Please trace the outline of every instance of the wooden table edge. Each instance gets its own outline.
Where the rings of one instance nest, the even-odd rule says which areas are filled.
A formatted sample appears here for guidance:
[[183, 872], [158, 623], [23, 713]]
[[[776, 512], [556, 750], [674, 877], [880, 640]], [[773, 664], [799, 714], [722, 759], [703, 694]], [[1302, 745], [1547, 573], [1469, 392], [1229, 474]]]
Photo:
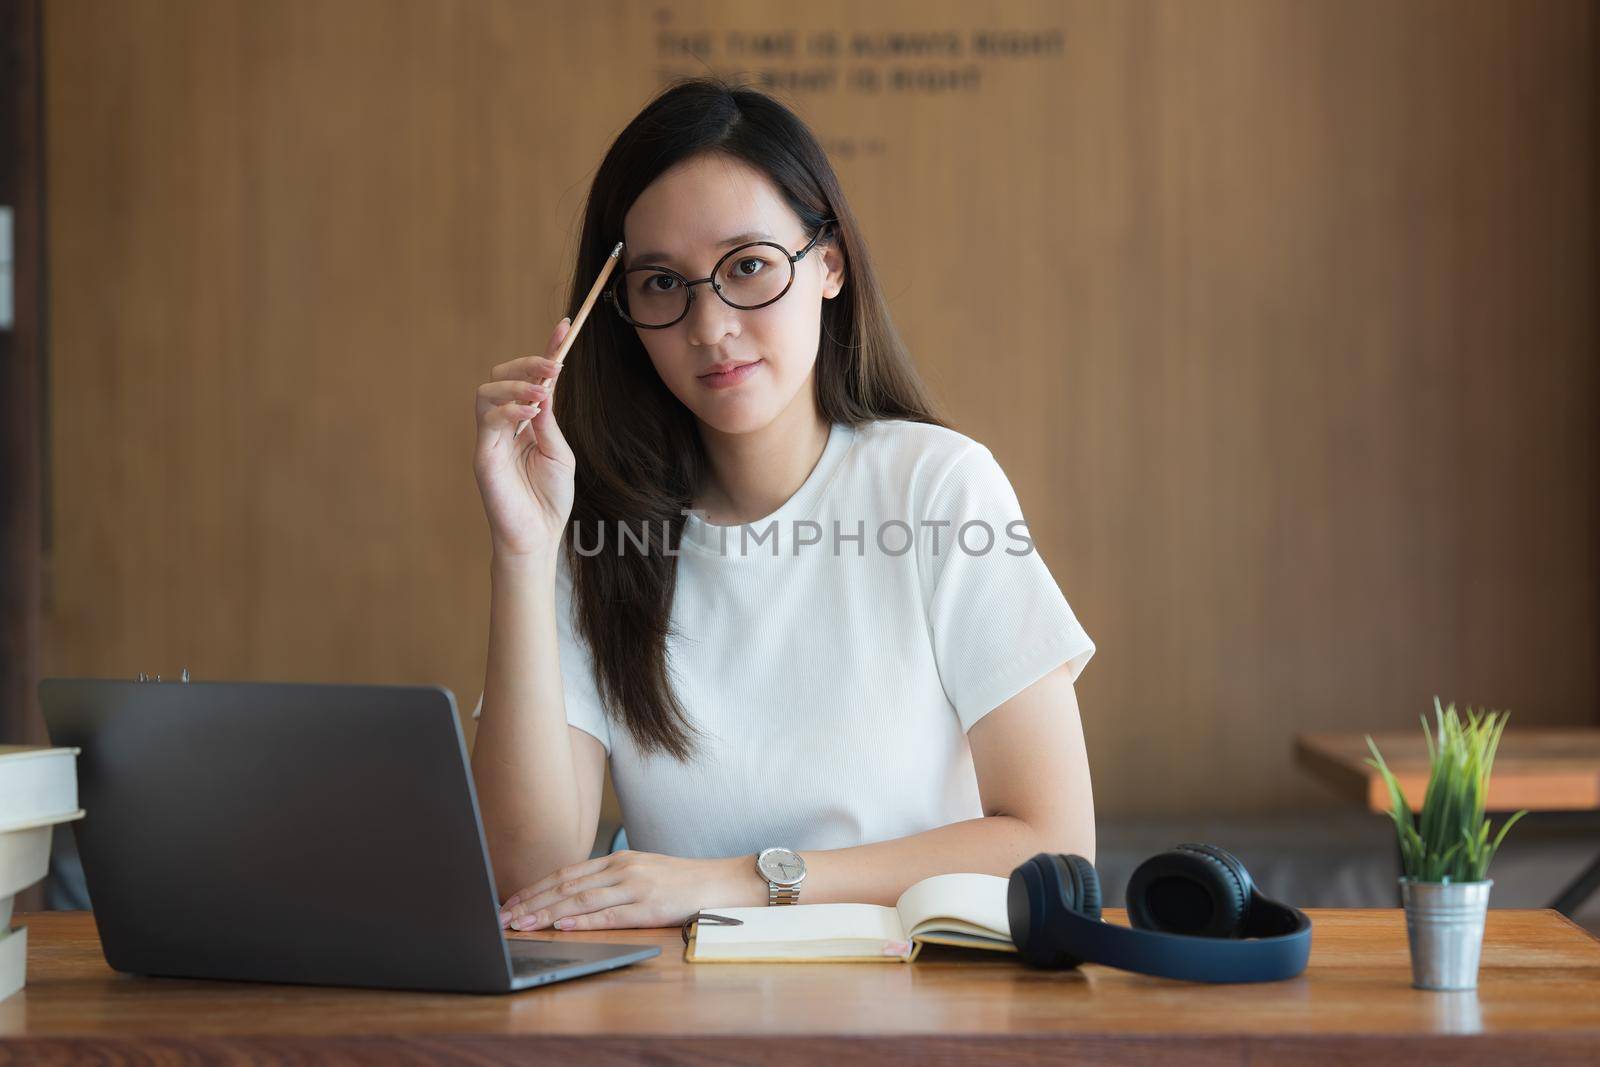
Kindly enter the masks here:
[[1347, 1064], [1356, 1067], [1449, 1055], [1451, 1064], [1496, 1067], [1535, 1059], [1541, 1064], [1594, 1064], [1600, 1029], [1554, 1033], [1509, 1030], [1475, 1034], [1235, 1033], [1064, 1034], [1059, 1033], [819, 1035], [798, 1030], [739, 1035], [639, 1034], [625, 1036], [463, 1033], [356, 1035], [59, 1036], [0, 1038], [0, 1063], [93, 1058], [97, 1063], [122, 1054], [143, 1062], [197, 1062], [302, 1063], [330, 1057], [342, 1064], [527, 1064], [531, 1056], [558, 1067], [640, 1063], [758, 1063], [765, 1067], [854, 1067], [921, 1067], [925, 1064], [1180, 1063], [1197, 1067], [1235, 1067], [1242, 1063]]

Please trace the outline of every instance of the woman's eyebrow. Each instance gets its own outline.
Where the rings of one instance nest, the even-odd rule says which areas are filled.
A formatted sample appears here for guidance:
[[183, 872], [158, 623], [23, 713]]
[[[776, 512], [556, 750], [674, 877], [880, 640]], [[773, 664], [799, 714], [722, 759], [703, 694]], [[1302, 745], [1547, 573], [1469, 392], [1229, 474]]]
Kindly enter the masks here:
[[[722, 239], [715, 247], [725, 248], [736, 244], [765, 239], [770, 240], [775, 239], [771, 233], [751, 231]], [[629, 270], [646, 261], [662, 263], [672, 262], [672, 257], [666, 253], [653, 251], [638, 254], [631, 260]]]

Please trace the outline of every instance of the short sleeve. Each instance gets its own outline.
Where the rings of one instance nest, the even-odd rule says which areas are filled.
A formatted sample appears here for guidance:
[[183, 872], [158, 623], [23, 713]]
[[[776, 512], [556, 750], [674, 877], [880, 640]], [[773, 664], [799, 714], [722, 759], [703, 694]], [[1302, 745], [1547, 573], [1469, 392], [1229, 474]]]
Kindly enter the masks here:
[[[598, 690], [593, 663], [587, 644], [577, 631], [572, 606], [572, 583], [567, 561], [564, 555], [558, 563], [555, 587], [555, 601], [558, 636], [558, 649], [567, 721], [571, 725], [590, 734], [600, 741], [609, 757], [612, 743], [609, 725]], [[481, 715], [483, 698], [481, 693], [473, 713], [474, 720]]]
[[949, 468], [929, 498], [917, 539], [930, 632], [941, 682], [965, 731], [989, 712], [1065, 662], [1074, 682], [1095, 651], [1094, 643], [1079, 622], [1030, 536], [1012, 485], [988, 448], [974, 442]]

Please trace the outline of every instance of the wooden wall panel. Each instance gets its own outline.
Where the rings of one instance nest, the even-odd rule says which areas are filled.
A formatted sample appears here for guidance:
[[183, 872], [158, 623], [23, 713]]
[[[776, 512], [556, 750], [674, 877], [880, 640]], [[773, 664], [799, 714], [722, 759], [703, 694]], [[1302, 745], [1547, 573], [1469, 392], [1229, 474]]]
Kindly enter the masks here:
[[[491, 364], [538, 347], [555, 318], [586, 186], [605, 146], [666, 75], [701, 69], [776, 77], [833, 150], [910, 346], [963, 431], [989, 444], [1013, 477], [1044, 556], [1100, 649], [1079, 685], [1102, 813], [1250, 809], [1330, 802], [1292, 766], [1295, 730], [1404, 726], [1442, 697], [1513, 708], [1515, 724], [1597, 721], [1596, 8], [1581, 2], [876, 3], [458, 3], [441, 0], [164, 0], [134, 4], [53, 0], [46, 4], [55, 529], [46, 668], [53, 673], [193, 672], [196, 677], [445, 683], [469, 709], [480, 687], [487, 625], [487, 537], [471, 471], [473, 389]], [[917, 46], [957, 41], [958, 56], [890, 59], [895, 31]]]

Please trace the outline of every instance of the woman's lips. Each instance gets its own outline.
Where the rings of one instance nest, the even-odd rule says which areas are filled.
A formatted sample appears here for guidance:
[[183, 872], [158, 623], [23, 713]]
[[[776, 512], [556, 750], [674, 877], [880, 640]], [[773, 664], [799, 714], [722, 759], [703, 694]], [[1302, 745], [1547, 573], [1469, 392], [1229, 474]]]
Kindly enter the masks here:
[[763, 361], [758, 359], [749, 363], [741, 365], [724, 372], [701, 375], [698, 380], [715, 389], [727, 388], [738, 384], [752, 375]]

